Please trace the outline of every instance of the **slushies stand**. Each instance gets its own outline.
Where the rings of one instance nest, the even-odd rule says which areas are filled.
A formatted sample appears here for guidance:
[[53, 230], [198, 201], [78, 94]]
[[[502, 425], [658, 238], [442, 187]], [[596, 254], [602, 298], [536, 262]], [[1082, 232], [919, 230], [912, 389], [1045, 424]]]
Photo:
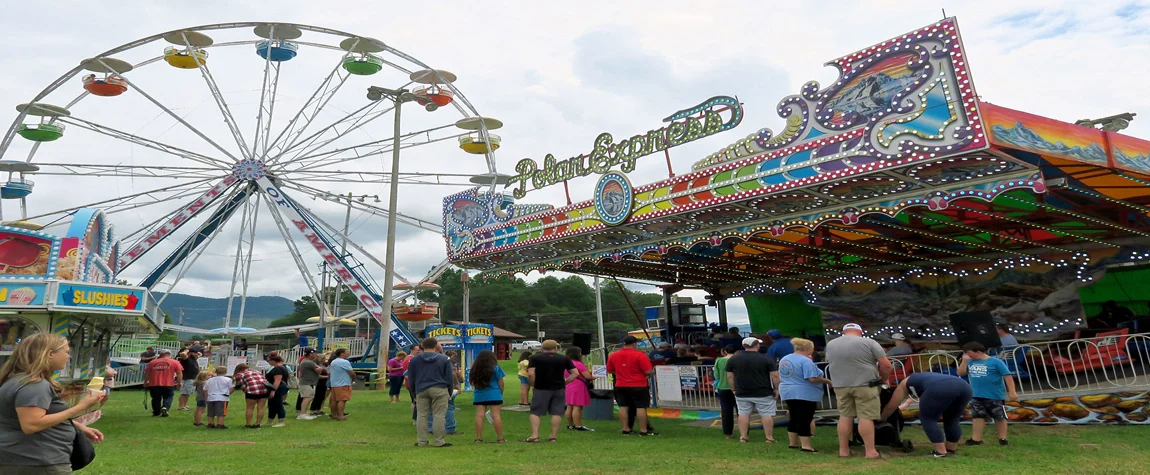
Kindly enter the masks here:
[[[109, 360], [110, 349], [118, 336], [141, 333], [158, 334], [162, 329], [163, 315], [146, 288], [114, 285], [119, 269], [119, 245], [101, 210], [81, 209], [74, 214], [72, 223], [62, 237], [37, 230], [39, 226], [23, 222], [0, 224], [0, 363], [7, 361], [20, 340], [38, 332], [51, 332], [67, 337], [72, 351], [68, 366], [56, 376], [65, 388], [62, 395], [71, 405], [83, 395], [83, 389], [91, 383], [94, 390], [110, 387], [112, 380], [105, 381], [105, 373]], [[76, 419], [88, 424], [101, 416], [97, 408]]]
[[459, 324], [457, 325], [429, 325], [426, 330], [427, 338], [436, 338], [440, 343], [445, 351], [458, 351], [462, 359], [461, 364], [464, 371], [463, 390], [471, 390], [469, 379], [469, 373], [471, 364], [482, 350], [494, 350], [493, 324]]

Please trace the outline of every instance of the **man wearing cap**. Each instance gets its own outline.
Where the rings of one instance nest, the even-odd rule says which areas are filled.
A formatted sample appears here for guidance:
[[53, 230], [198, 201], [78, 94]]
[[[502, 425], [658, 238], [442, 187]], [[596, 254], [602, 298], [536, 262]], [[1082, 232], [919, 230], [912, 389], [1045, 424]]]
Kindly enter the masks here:
[[622, 434], [627, 435], [633, 434], [632, 426], [629, 422], [629, 408], [634, 408], [636, 421], [640, 429], [639, 436], [658, 435], [650, 429], [647, 420], [647, 409], [650, 403], [650, 392], [647, 378], [655, 372], [648, 357], [636, 349], [638, 341], [636, 337], [629, 335], [623, 338], [623, 348], [611, 354], [607, 362], [607, 372], [615, 376], [614, 392], [616, 401], [619, 406], [619, 418], [622, 425]]
[[779, 383], [779, 373], [775, 362], [770, 355], [759, 352], [762, 340], [754, 337], [747, 337], [742, 340], [743, 351], [737, 353], [729, 359], [725, 369], [725, 377], [734, 393], [738, 414], [738, 422], [740, 433], [740, 442], [744, 443], [749, 442], [749, 432], [750, 416], [752, 412], [759, 412], [767, 443], [774, 443], [773, 431]]
[[676, 356], [676, 352], [672, 348], [671, 344], [667, 342], [659, 342], [656, 350], [652, 350], [649, 354], [650, 360], [653, 362], [664, 362], [667, 360]]
[[[560, 345], [554, 340], [545, 340], [541, 346], [541, 352], [530, 357], [528, 368], [528, 377], [534, 389], [530, 406], [530, 421], [532, 433], [524, 442], [534, 443], [539, 441], [539, 430], [542, 415], [551, 414], [551, 431], [549, 441], [553, 442], [557, 441], [557, 434], [566, 410], [566, 385], [578, 378], [579, 374], [570, 358], [557, 352]], [[639, 353], [645, 361], [647, 356]], [[565, 378], [564, 370], [569, 374]]]
[[893, 333], [890, 337], [894, 344], [886, 353], [887, 357], [904, 356], [914, 354], [913, 348], [902, 333]]
[[784, 357], [794, 352], [794, 347], [789, 336], [784, 336], [779, 330], [773, 329], [766, 334], [774, 341], [767, 350], [767, 354], [772, 357], [776, 364]]
[[158, 357], [147, 364], [145, 368], [145, 386], [149, 388], [153, 417], [168, 417], [173, 398], [175, 388], [183, 371], [182, 365], [177, 361], [171, 358], [171, 350], [164, 348], [160, 348]]
[[881, 412], [878, 388], [891, 374], [892, 366], [881, 346], [873, 340], [862, 336], [862, 327], [854, 322], [843, 326], [843, 335], [829, 342], [826, 347], [826, 358], [829, 364], [829, 374], [835, 391], [840, 416], [838, 424], [839, 452], [840, 457], [850, 456], [849, 442], [853, 434], [854, 418], [858, 417], [858, 431], [864, 443], [867, 458], [881, 458], [874, 445], [874, 421], [880, 418]]
[[300, 403], [297, 407], [297, 419], [302, 420], [314, 420], [317, 416], [309, 414], [310, 405], [316, 394], [316, 388], [319, 382], [320, 376], [320, 370], [316, 360], [316, 351], [312, 348], [305, 348], [303, 352], [303, 358], [299, 364], [298, 371], [298, 392], [301, 399]]

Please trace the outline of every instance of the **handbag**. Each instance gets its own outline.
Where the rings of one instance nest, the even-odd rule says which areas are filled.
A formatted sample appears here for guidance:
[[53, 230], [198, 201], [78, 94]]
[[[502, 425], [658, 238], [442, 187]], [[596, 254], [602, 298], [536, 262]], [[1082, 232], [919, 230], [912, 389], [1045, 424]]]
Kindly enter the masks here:
[[[73, 424], [75, 431], [70, 457], [71, 470], [76, 471], [85, 468], [95, 459], [96, 455], [93, 443], [77, 428]], [[70, 418], [69, 422], [72, 422]]]

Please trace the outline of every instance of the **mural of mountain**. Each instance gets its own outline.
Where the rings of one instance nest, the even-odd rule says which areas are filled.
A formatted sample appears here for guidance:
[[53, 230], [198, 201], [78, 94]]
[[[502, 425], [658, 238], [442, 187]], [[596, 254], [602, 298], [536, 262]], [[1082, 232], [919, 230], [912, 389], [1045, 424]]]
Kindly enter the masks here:
[[1107, 164], [1107, 155], [1105, 149], [1094, 142], [1085, 147], [1076, 146], [1072, 147], [1066, 146], [1063, 142], [1051, 143], [1035, 132], [1027, 128], [1020, 122], [1016, 122], [1014, 127], [1008, 129], [996, 124], [992, 129], [995, 139], [1026, 149], [1042, 152], [1051, 152], [1085, 161], [1103, 165]]
[[1114, 147], [1114, 155], [1116, 162], [1127, 167], [1150, 171], [1150, 155], [1143, 154], [1132, 156], [1127, 155], [1121, 148]]
[[[222, 327], [227, 309], [227, 299], [203, 297], [174, 293], [164, 301], [162, 308], [170, 317], [172, 323], [179, 323], [181, 310], [183, 310], [183, 325], [186, 326], [210, 329]], [[264, 328], [273, 320], [289, 314], [294, 310], [293, 301], [284, 297], [272, 296], [249, 297], [245, 307], [244, 327]], [[233, 308], [233, 321], [236, 317], [238, 310]], [[163, 294], [156, 294], [156, 300], [163, 298]], [[235, 305], [239, 303], [237, 298]]]
[[831, 101], [829, 108], [838, 111], [849, 111], [871, 116], [888, 107], [896, 91], [915, 81], [915, 76], [910, 74], [897, 78], [893, 78], [884, 73], [877, 73], [862, 78], [854, 85], [840, 93], [837, 98]]

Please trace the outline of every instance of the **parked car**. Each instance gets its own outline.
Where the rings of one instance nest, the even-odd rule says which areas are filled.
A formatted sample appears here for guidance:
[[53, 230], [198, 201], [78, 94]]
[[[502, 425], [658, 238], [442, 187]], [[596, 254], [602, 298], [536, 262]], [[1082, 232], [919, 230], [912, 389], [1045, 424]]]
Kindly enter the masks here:
[[527, 340], [529, 341], [513, 342], [512, 345], [512, 349], [517, 351], [532, 350], [532, 351], [541, 349], [542, 344], [538, 341], [534, 340]]

